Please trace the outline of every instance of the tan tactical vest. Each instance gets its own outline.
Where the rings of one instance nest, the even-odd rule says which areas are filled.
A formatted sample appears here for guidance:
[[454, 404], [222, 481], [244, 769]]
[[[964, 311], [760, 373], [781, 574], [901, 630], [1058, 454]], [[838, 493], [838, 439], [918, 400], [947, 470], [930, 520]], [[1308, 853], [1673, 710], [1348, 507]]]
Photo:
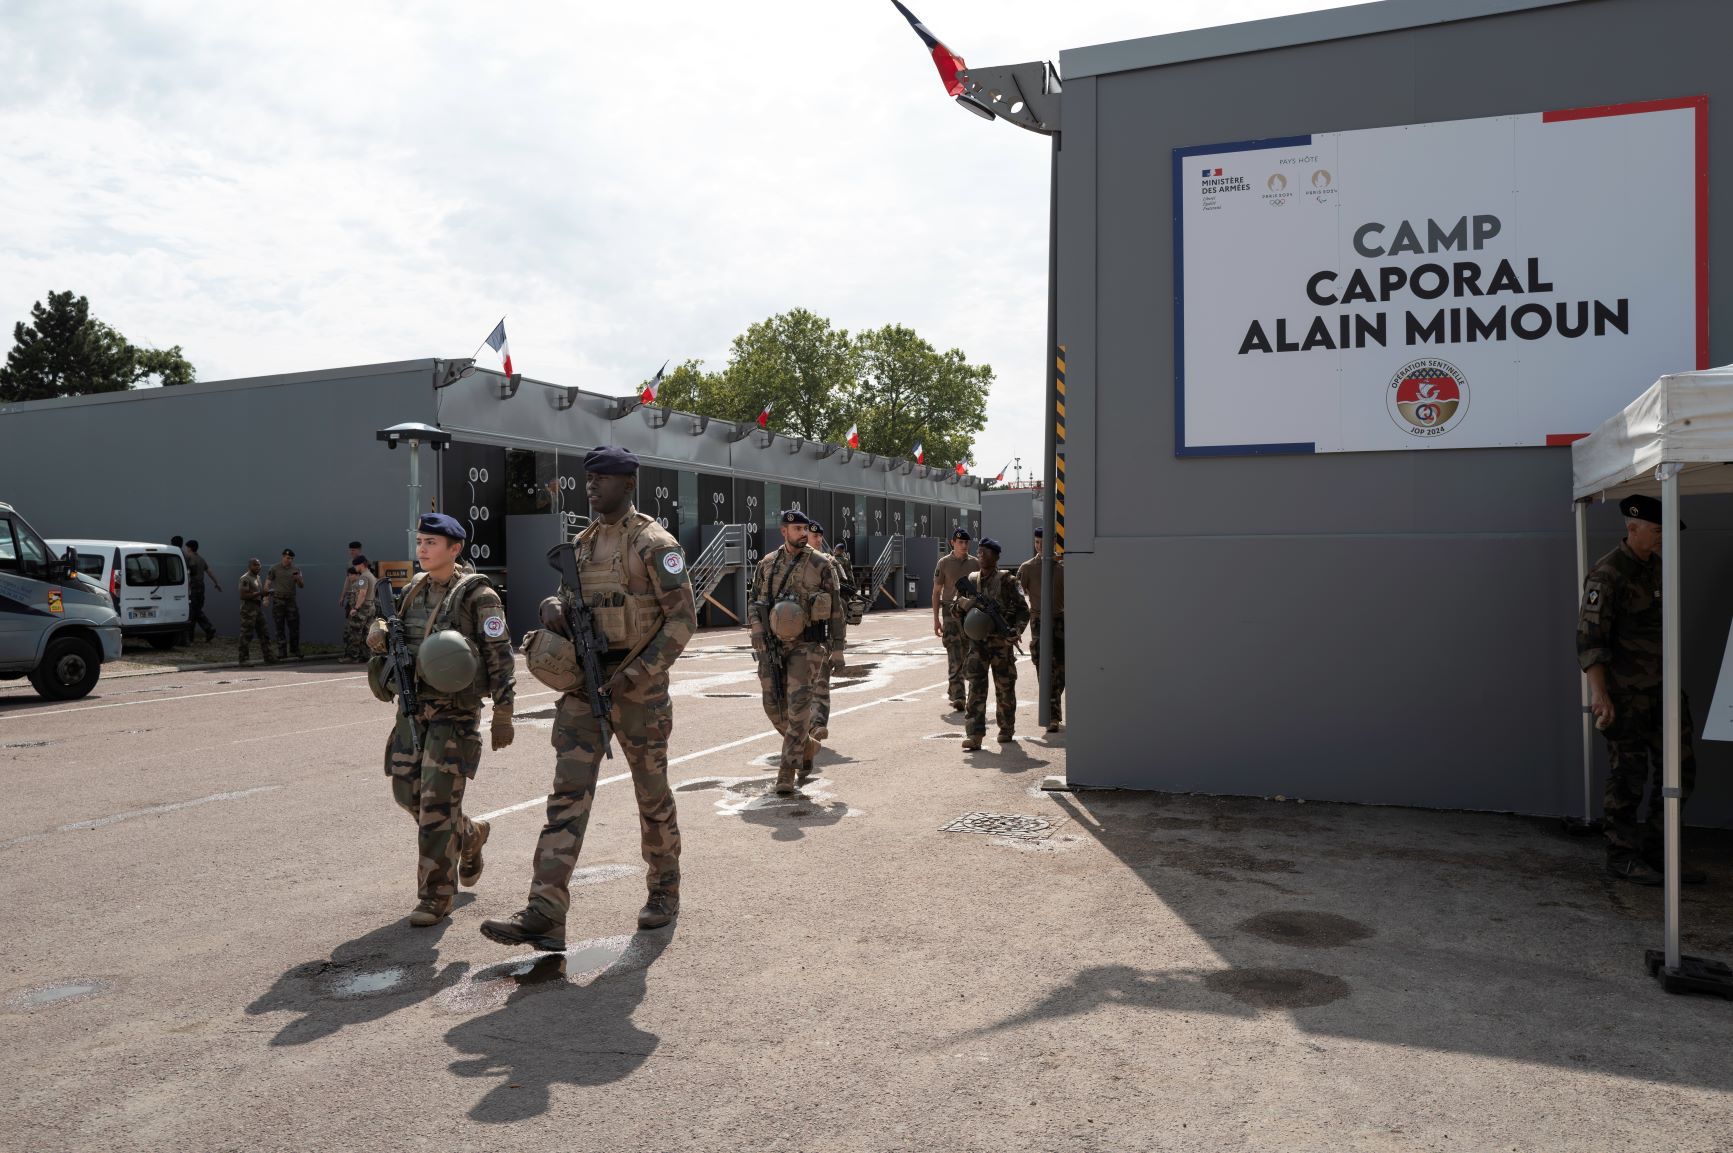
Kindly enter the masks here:
[[[598, 519], [585, 528], [577, 539], [579, 575], [584, 595], [599, 626], [607, 638], [610, 650], [628, 650], [653, 637], [663, 623], [663, 612], [655, 592], [633, 593], [629, 591], [628, 557], [637, 553], [639, 538], [656, 521], [634, 511], [614, 527]], [[619, 534], [619, 548], [610, 556], [596, 557], [591, 554], [599, 536]]]
[[[406, 606], [402, 611], [406, 639], [412, 657], [417, 654], [420, 644], [430, 632], [453, 627], [457, 611], [478, 582], [485, 582], [485, 578], [472, 570], [456, 572], [443, 600], [435, 606], [430, 595], [419, 595], [429, 579], [426, 573], [416, 573], [407, 591]], [[475, 679], [470, 686], [456, 694], [441, 693], [417, 677], [418, 696], [424, 701], [451, 702], [462, 708], [480, 708], [489, 686], [486, 658], [478, 660]]]

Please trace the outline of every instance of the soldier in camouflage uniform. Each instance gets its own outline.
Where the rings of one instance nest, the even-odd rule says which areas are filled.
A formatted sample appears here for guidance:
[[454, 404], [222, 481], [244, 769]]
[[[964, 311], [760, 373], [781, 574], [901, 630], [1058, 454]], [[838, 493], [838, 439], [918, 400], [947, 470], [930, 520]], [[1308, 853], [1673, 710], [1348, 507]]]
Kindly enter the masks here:
[[952, 607], [960, 625], [978, 598], [992, 601], [1011, 631], [1008, 635], [991, 633], [982, 640], [968, 640], [963, 674], [967, 689], [963, 751], [980, 750], [986, 731], [986, 693], [990, 670], [996, 695], [996, 716], [999, 744], [1013, 741], [1015, 725], [1016, 642], [1029, 618], [1029, 609], [1014, 573], [997, 568], [1001, 548], [996, 540], [983, 536], [978, 549], [979, 572], [975, 577], [976, 595], [958, 596]]
[[[1621, 502], [1627, 533], [1620, 546], [1600, 559], [1585, 580], [1577, 633], [1579, 663], [1589, 679], [1592, 711], [1608, 743], [1609, 767], [1604, 796], [1604, 829], [1608, 847], [1607, 870], [1616, 877], [1642, 885], [1660, 885], [1664, 879], [1662, 772], [1662, 680], [1663, 676], [1661, 539], [1663, 531], [1660, 502], [1648, 496], [1630, 496]], [[1681, 807], [1693, 791], [1696, 776], [1688, 702], [1682, 699]], [[1639, 827], [1638, 816], [1646, 787], [1651, 791], [1647, 819]], [[1682, 883], [1702, 883], [1701, 872], [1681, 870]]]
[[285, 547], [279, 563], [273, 566], [266, 575], [266, 582], [271, 594], [271, 608], [278, 649], [286, 656], [297, 658], [301, 656], [299, 631], [298, 590], [305, 586], [302, 573], [294, 563], [295, 552]]
[[196, 639], [196, 632], [201, 627], [204, 631], [207, 645], [215, 639], [216, 631], [204, 609], [206, 596], [205, 585], [207, 579], [218, 592], [223, 591], [209, 564], [199, 553], [199, 543], [196, 539], [183, 543], [178, 535], [171, 542], [182, 548], [189, 584], [189, 598], [188, 637], [189, 643]]
[[374, 596], [377, 580], [369, 570], [367, 557], [357, 554], [352, 559], [342, 604], [345, 620], [343, 639], [345, 662], [366, 661], [366, 633], [377, 612]]
[[[1055, 556], [1053, 560], [1054, 587], [1052, 593], [1053, 620], [1052, 625], [1053, 653], [1049, 699], [1050, 717], [1046, 732], [1059, 732], [1062, 726], [1061, 700], [1065, 685], [1064, 640], [1064, 580], [1063, 557]], [[1034, 531], [1033, 556], [1018, 568], [1017, 577], [1030, 609], [1031, 660], [1038, 670], [1040, 661], [1041, 607], [1041, 581], [1044, 530], [1038, 526]]]
[[[808, 547], [806, 540], [809, 519], [799, 509], [781, 513], [782, 546], [760, 560], [752, 578], [748, 615], [752, 647], [758, 655], [763, 706], [775, 729], [784, 736], [775, 791], [783, 795], [795, 791], [797, 777], [809, 776], [820, 745], [812, 733], [819, 686], [826, 664], [842, 658], [847, 621], [833, 562]], [[781, 633], [772, 625], [784, 621]]]
[[[408, 919], [413, 927], [433, 926], [448, 916], [460, 882], [471, 887], [480, 879], [489, 825], [464, 816], [461, 805], [466, 786], [478, 769], [481, 752], [479, 719], [483, 693], [492, 698], [491, 749], [502, 749], [513, 741], [514, 667], [502, 602], [485, 577], [457, 569], [466, 534], [462, 525], [446, 514], [428, 513], [418, 522], [416, 556], [421, 569], [404, 592], [398, 609], [411, 648], [417, 650], [434, 633], [455, 629], [478, 653], [472, 682], [456, 692], [438, 691], [417, 672], [419, 712], [411, 721], [399, 716], [385, 749], [385, 768], [395, 801], [418, 822], [418, 902]], [[388, 646], [386, 623], [376, 618], [366, 637], [370, 650], [383, 654]], [[410, 724], [419, 738], [419, 758], [409, 735]]]
[[268, 606], [269, 591], [263, 580], [261, 561], [257, 558], [250, 558], [247, 570], [238, 579], [237, 586], [240, 603], [240, 630], [238, 662], [242, 667], [248, 665], [250, 641], [256, 636], [260, 642], [265, 662], [269, 664], [277, 663], [271, 636], [264, 619], [264, 611]]
[[961, 576], [971, 576], [979, 570], [979, 561], [967, 553], [970, 535], [966, 529], [959, 528], [951, 534], [951, 552], [939, 560], [934, 572], [932, 601], [934, 634], [941, 638], [947, 655], [948, 695], [952, 712], [963, 712], [967, 703], [963, 671], [967, 648], [967, 642], [960, 629], [961, 616], [952, 611], [955, 594], [955, 582]]
[[852, 595], [852, 579], [846, 575], [847, 570], [840, 558], [829, 551], [825, 544], [825, 529], [821, 522], [813, 520], [808, 523], [808, 545], [831, 563], [836, 573], [838, 585], [838, 595], [844, 606], [844, 613], [838, 624], [831, 653], [822, 666], [817, 700], [815, 706], [812, 733], [812, 738], [821, 741], [828, 739], [828, 723], [831, 706], [830, 683], [832, 675], [843, 667], [843, 648], [846, 643], [847, 616], [846, 607], [848, 597]]
[[[595, 517], [576, 539], [579, 583], [609, 646], [601, 664], [614, 705], [608, 719], [634, 779], [649, 894], [637, 920], [641, 929], [661, 928], [673, 920], [679, 910], [681, 844], [674, 798], [668, 780], [667, 751], [674, 718], [669, 690], [670, 668], [696, 630], [696, 608], [684, 556], [677, 539], [660, 523], [634, 506], [639, 461], [629, 450], [608, 445], [586, 455], [586, 493]], [[557, 757], [546, 822], [538, 840], [527, 907], [510, 918], [484, 920], [480, 932], [496, 942], [563, 951], [570, 900], [568, 886], [582, 847], [605, 745], [574, 655], [551, 685], [562, 688], [552, 738]], [[562, 587], [559, 597], [548, 598], [540, 608], [543, 625], [562, 636], [568, 635], [565, 610], [572, 591]], [[539, 669], [534, 632], [524, 643], [532, 671]]]

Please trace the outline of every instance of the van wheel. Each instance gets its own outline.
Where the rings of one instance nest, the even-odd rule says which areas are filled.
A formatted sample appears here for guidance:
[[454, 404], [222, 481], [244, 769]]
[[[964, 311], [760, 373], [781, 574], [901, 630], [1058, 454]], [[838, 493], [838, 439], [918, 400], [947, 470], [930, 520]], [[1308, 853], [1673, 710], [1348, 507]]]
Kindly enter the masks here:
[[29, 674], [29, 679], [39, 695], [47, 699], [70, 700], [83, 698], [94, 688], [100, 675], [100, 657], [96, 649], [86, 640], [76, 637], [63, 637], [51, 641], [41, 664]]
[[173, 634], [161, 634], [148, 637], [148, 642], [152, 648], [161, 651], [171, 650], [179, 642], [179, 638]]

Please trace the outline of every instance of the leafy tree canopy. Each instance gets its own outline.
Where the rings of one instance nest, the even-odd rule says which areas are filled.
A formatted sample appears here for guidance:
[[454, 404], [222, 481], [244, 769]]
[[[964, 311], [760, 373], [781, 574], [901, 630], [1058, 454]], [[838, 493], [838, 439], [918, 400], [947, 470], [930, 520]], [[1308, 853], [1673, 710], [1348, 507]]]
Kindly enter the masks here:
[[14, 345], [0, 369], [0, 403], [128, 390], [154, 379], [166, 387], [194, 382], [196, 373], [179, 346], [164, 350], [135, 347], [113, 328], [91, 315], [88, 299], [69, 292], [50, 292], [46, 301], [33, 304], [30, 323], [20, 322], [14, 326]]

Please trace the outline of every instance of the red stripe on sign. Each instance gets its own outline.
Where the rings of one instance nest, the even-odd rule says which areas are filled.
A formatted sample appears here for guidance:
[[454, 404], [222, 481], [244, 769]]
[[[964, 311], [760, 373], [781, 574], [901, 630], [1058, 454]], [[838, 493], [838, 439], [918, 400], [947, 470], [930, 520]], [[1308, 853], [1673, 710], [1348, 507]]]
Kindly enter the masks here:
[[1552, 123], [1624, 115], [1695, 108], [1701, 110], [1706, 107], [1707, 95], [1693, 96], [1542, 112], [1543, 123]]
[[1567, 446], [1578, 440], [1585, 438], [1589, 434], [1583, 433], [1573, 433], [1571, 434], [1548, 434], [1545, 439], [1545, 444], [1550, 447], [1557, 446]]
[[1622, 115], [1690, 109], [1695, 113], [1695, 151], [1694, 214], [1695, 218], [1696, 368], [1701, 371], [1711, 367], [1709, 336], [1709, 261], [1708, 246], [1709, 200], [1708, 194], [1709, 144], [1707, 117], [1707, 94], [1685, 97], [1553, 111], [1542, 113], [1543, 124]]

